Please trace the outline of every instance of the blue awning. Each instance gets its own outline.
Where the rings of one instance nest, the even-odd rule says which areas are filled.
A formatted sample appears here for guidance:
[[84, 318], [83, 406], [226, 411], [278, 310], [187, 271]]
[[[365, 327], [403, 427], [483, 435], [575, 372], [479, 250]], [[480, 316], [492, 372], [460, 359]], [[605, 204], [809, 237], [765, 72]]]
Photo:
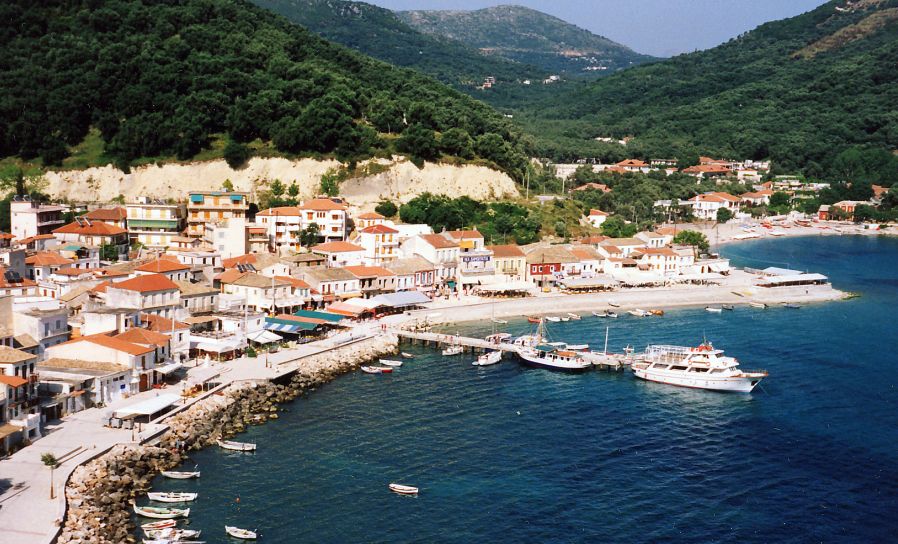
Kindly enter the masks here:
[[204, 195], [200, 194], [192, 194], [194, 195], [190, 195], [190, 198], [191, 202], [198, 203], [202, 203], [204, 200]]
[[347, 318], [347, 316], [326, 312], [307, 310], [301, 310], [294, 312], [293, 316], [317, 319], [335, 323]]

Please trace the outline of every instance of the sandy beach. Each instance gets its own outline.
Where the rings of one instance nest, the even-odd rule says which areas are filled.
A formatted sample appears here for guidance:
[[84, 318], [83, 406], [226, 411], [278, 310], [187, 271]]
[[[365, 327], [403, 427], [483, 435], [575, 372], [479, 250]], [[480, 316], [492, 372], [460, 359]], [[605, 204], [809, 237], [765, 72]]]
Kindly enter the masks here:
[[[790, 221], [779, 223], [774, 223], [771, 228], [764, 228], [758, 220], [719, 224], [712, 222], [705, 222], [676, 225], [677, 230], [692, 230], [704, 233], [713, 248], [729, 244], [761, 239], [779, 239], [789, 237], [859, 235], [869, 236], [890, 235], [898, 235], [898, 227], [894, 226], [880, 230], [867, 229], [863, 225], [847, 222], [815, 222], [808, 226], [802, 226]], [[668, 228], [674, 225], [663, 225]]]

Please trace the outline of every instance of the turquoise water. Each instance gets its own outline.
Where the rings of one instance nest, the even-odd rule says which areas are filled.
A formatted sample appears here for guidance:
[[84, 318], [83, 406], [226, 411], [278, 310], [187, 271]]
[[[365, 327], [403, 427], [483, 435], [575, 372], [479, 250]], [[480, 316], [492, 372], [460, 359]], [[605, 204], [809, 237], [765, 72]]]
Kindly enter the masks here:
[[[411, 347], [417, 357], [392, 375], [374, 376], [359, 373], [342, 378], [291, 404], [278, 421], [252, 429], [238, 439], [259, 443], [256, 455], [209, 449], [192, 455], [204, 475], [193, 483], [157, 479], [156, 490], [198, 490], [201, 498], [193, 504], [189, 527], [203, 529], [207, 543], [227, 542], [224, 523], [259, 530], [262, 542], [562, 542], [894, 542], [898, 536], [898, 361], [893, 321], [898, 300], [898, 240], [843, 237], [759, 241], [726, 248], [723, 253], [748, 266], [783, 264], [827, 273], [838, 288], [859, 292], [862, 297], [844, 302], [805, 306], [798, 310], [741, 308], [717, 315], [698, 309], [675, 310], [660, 318], [609, 320], [611, 349], [654, 342], [696, 344], [705, 336], [749, 368], [766, 368], [772, 375], [751, 395], [704, 392], [638, 381], [627, 372], [566, 375], [524, 368], [512, 361], [488, 368], [471, 367], [471, 355], [443, 358], [433, 350]], [[554, 338], [602, 347], [606, 321], [586, 316], [581, 322], [551, 324]], [[390, 481], [420, 486], [417, 498], [397, 496], [386, 491]], [[492, 325], [460, 327], [462, 333], [487, 335]], [[511, 333], [525, 332], [529, 326], [522, 319], [508, 325]]]

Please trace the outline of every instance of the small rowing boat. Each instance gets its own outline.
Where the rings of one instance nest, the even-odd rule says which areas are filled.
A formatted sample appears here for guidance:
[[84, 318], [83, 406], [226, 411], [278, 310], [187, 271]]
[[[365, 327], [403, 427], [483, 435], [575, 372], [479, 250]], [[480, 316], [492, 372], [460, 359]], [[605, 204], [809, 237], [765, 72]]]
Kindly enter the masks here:
[[180, 517], [188, 517], [190, 512], [190, 508], [184, 509], [166, 508], [145, 506], [143, 507], [134, 505], [134, 512], [140, 516], [158, 519], [172, 519]]
[[489, 366], [501, 362], [502, 356], [502, 351], [492, 351], [480, 355], [476, 361], [471, 364], [477, 366]]
[[390, 491], [400, 494], [407, 495], [417, 495], [420, 490], [416, 487], [393, 483], [390, 483], [388, 487]]
[[381, 365], [392, 367], [400, 367], [403, 365], [403, 361], [384, 359], [380, 359], [379, 361]]
[[364, 372], [370, 374], [375, 374], [392, 373], [393, 369], [390, 367], [380, 367], [366, 366], [362, 366], [361, 369]]
[[592, 315], [599, 318], [607, 318], [608, 316], [608, 312], [606, 311], [599, 312], [597, 311], [592, 311]]
[[150, 522], [140, 526], [144, 531], [153, 530], [157, 530], [174, 528], [178, 525], [176, 520], [165, 520], [161, 521]]
[[558, 322], [562, 321], [562, 318], [561, 317], [553, 316], [548, 316], [544, 319], [547, 321], [552, 322]]
[[608, 305], [612, 307], [619, 308], [620, 306], [620, 304], [609, 300]]
[[649, 313], [654, 316], [662, 316], [664, 315], [664, 311], [659, 309], [652, 309], [654, 310], [650, 310]]
[[152, 539], [161, 540], [178, 541], [187, 540], [200, 537], [201, 530], [192, 530], [182, 529], [166, 528], [164, 529], [145, 529], [144, 532], [147, 538]]
[[400, 355], [403, 358], [410, 359], [414, 358], [414, 355], [410, 353], [405, 352], [401, 352]]
[[628, 313], [633, 316], [638, 317], [646, 317], [650, 315], [652, 315], [648, 311], [640, 309], [636, 308], [638, 309], [630, 310]]
[[722, 305], [721, 307], [723, 310], [732, 311], [734, 310], [734, 306], [732, 305]]
[[232, 526], [224, 526], [227, 534], [235, 538], [246, 540], [253, 540], [257, 539], [257, 533], [249, 530], [239, 528]]
[[491, 321], [492, 323], [499, 324], [508, 324], [508, 321], [506, 320], [496, 318], [492, 318]]
[[168, 478], [177, 479], [185, 479], [200, 478], [200, 471], [162, 471], [161, 475]]
[[233, 451], [250, 452], [254, 452], [256, 449], [256, 444], [252, 443], [247, 443], [232, 441], [222, 440], [218, 440], [217, 443], [221, 448]]
[[149, 492], [147, 495], [150, 500], [156, 502], [173, 503], [190, 502], [196, 500], [198, 493], [166, 492]]
[[752, 301], [748, 304], [752, 307], [760, 309], [768, 309], [768, 304]]
[[574, 351], [587, 351], [589, 348], [589, 344], [567, 344], [566, 349]]
[[541, 318], [536, 316], [528, 316], [527, 319], [528, 322], [531, 323], [535, 324], [540, 322], [541, 320]]
[[786, 308], [793, 309], [797, 309], [801, 308], [801, 306], [797, 304], [791, 303], [785, 303], [782, 305]]
[[723, 309], [718, 307], [705, 307], [705, 311], [712, 313], [722, 313]]
[[452, 356], [461, 354], [464, 350], [464, 347], [460, 345], [452, 345], [442, 350], [442, 356]]
[[568, 313], [567, 316], [572, 320], [580, 320], [581, 318], [582, 317], [578, 314], [572, 313]]

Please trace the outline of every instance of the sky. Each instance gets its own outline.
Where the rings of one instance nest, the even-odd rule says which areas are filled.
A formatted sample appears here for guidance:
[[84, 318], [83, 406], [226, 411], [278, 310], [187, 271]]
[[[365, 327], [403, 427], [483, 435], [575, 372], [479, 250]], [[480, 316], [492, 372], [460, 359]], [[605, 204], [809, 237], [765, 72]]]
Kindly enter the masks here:
[[765, 22], [790, 17], [810, 10], [824, 3], [824, 0], [491, 0], [364, 0], [393, 10], [448, 9], [477, 9], [502, 4], [516, 4], [526, 6], [555, 16], [630, 47], [638, 52], [663, 57], [709, 48], [724, 42]]

